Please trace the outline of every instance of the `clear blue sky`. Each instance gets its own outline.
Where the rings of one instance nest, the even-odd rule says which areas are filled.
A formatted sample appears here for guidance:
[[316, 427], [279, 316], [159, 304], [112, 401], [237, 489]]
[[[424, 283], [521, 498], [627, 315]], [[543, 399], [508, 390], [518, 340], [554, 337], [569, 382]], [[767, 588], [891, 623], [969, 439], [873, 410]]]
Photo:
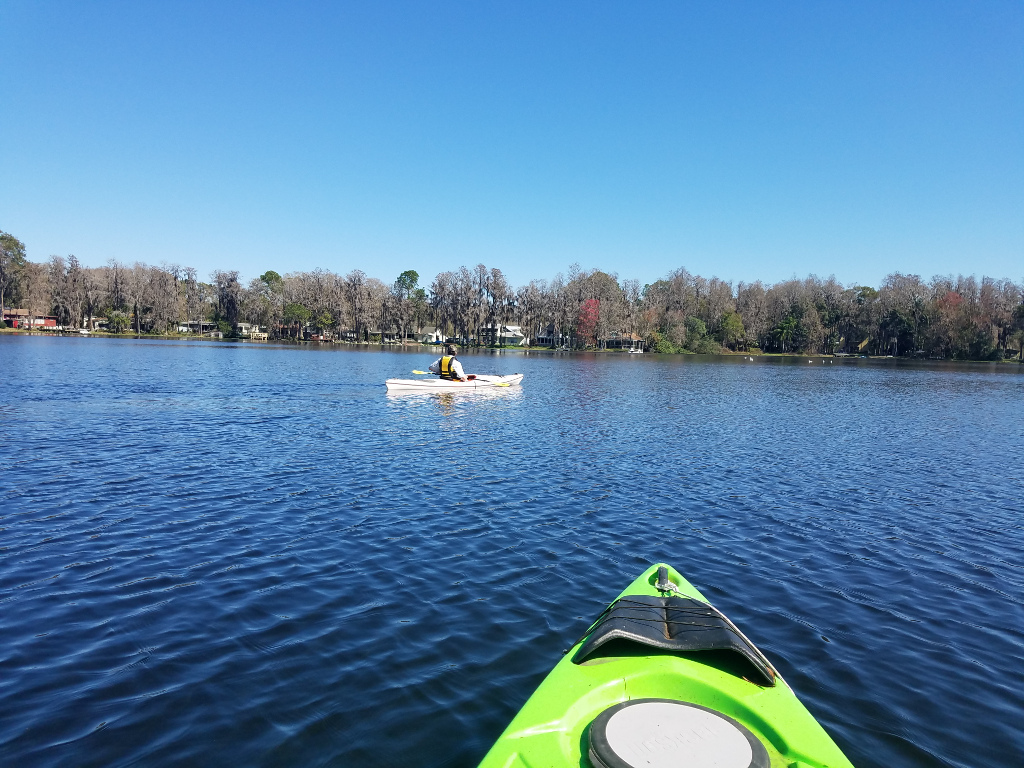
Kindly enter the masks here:
[[240, 270], [245, 277], [321, 267], [344, 273], [356, 267], [389, 282], [410, 267], [427, 283], [437, 272], [480, 263], [501, 268], [515, 285], [564, 271], [572, 261], [650, 283], [677, 267], [733, 281], [833, 274], [843, 282], [877, 284], [888, 272], [959, 273], [1024, 279], [1024, 2], [1006, 2], [585, 2], [60, 2], [5, 0], [0, 6], [0, 228], [23, 239], [33, 260], [72, 253], [90, 267], [114, 259]]

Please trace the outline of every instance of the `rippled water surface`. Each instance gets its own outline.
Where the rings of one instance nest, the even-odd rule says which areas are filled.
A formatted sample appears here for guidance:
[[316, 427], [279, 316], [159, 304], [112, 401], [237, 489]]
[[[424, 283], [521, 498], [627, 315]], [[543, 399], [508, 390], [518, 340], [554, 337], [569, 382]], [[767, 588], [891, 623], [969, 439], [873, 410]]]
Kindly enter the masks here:
[[760, 646], [857, 766], [1018, 766], [1024, 754], [1024, 377], [1013, 366], [938, 368], [867, 362], [482, 354], [463, 357], [468, 371], [527, 374], [522, 387], [481, 394], [388, 396], [382, 381], [430, 364], [428, 353], [9, 336], [0, 338], [0, 761], [21, 766], [219, 765], [468, 766], [478, 761], [541, 679], [602, 608], [650, 562], [674, 564]]

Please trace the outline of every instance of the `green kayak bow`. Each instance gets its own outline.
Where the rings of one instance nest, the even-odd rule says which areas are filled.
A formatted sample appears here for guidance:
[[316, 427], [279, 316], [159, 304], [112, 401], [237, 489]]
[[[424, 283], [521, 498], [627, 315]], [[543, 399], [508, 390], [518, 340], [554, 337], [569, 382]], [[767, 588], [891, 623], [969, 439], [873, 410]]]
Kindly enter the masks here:
[[761, 652], [695, 588], [670, 566], [657, 564], [650, 567], [614, 601], [546, 677], [481, 762], [480, 768], [771, 768], [852, 768], [851, 764]]

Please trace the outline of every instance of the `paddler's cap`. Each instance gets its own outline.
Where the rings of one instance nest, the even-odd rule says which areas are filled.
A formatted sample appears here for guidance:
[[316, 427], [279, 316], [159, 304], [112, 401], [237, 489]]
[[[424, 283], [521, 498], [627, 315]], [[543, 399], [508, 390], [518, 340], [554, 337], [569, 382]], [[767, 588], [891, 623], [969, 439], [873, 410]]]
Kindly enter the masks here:
[[457, 349], [455, 345], [449, 344], [446, 348], [446, 353], [449, 355], [456, 355]]

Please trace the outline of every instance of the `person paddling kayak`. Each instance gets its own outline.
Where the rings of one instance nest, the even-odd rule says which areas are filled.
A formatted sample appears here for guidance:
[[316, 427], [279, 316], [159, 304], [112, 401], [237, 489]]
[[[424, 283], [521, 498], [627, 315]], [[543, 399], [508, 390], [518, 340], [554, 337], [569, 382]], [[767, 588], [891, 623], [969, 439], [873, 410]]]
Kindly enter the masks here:
[[468, 380], [461, 364], [456, 357], [456, 347], [453, 345], [447, 345], [445, 349], [445, 354], [429, 366], [429, 371], [440, 376], [441, 379], [456, 381], [464, 381]]

